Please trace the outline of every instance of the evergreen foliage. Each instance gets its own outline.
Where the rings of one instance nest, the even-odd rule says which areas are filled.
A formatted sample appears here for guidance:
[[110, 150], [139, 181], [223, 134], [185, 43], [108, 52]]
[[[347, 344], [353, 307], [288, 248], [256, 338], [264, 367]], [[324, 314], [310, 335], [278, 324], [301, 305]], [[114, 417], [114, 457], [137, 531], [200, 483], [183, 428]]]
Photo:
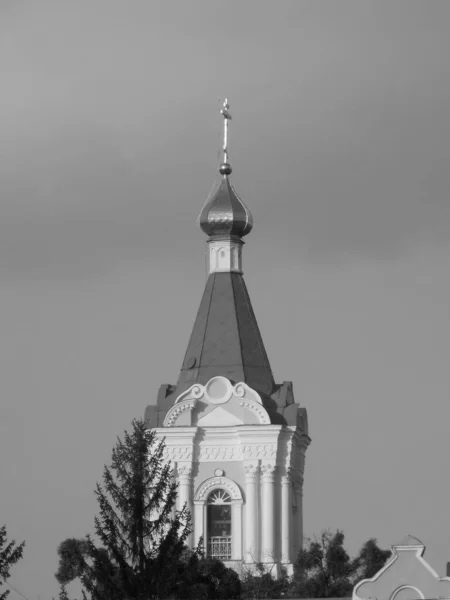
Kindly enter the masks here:
[[81, 581], [85, 597], [89, 595], [92, 600], [149, 600], [170, 596], [174, 569], [180, 561], [185, 548], [185, 542], [191, 531], [190, 514], [186, 507], [175, 511], [177, 486], [172, 480], [170, 466], [163, 461], [164, 442], [157, 440], [153, 431], [148, 431], [143, 420], [133, 420], [131, 434], [125, 432], [123, 442], [119, 437], [112, 453], [111, 465], [104, 468], [103, 485], [97, 484], [95, 492], [99, 506], [99, 516], [95, 518], [95, 531], [98, 542], [89, 535], [82, 539], [66, 539], [58, 547], [59, 567], [55, 577], [63, 587], [76, 578]]
[[[15, 539], [8, 543], [7, 538], [7, 533], [6, 524], [0, 528], [0, 587], [10, 576], [10, 568], [16, 564], [21, 559], [23, 554], [23, 550], [25, 546], [25, 541], [18, 545], [16, 545]], [[0, 600], [5, 600], [11, 591], [7, 590], [0, 594]]]
[[178, 565], [178, 569], [174, 570], [174, 578], [171, 598], [178, 600], [231, 600], [240, 598], [241, 584], [238, 574], [232, 569], [226, 567], [221, 560], [210, 558], [206, 558], [200, 548], [201, 541], [196, 552], [187, 550]]

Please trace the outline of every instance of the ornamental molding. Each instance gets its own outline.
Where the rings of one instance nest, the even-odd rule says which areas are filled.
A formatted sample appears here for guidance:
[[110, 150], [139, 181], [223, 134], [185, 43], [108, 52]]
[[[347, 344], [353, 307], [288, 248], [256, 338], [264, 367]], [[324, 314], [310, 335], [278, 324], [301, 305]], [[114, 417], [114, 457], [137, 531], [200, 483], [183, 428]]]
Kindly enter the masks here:
[[175, 401], [175, 404], [188, 400], [196, 400], [200, 398], [204, 395], [204, 386], [200, 384], [194, 384], [187, 390], [178, 396]]
[[269, 416], [267, 412], [263, 406], [252, 399], [248, 398], [250, 399], [245, 399], [240, 401], [240, 406], [248, 409], [255, 413], [259, 419], [261, 424], [271, 424]]
[[163, 423], [163, 427], [172, 427], [175, 423], [181, 414], [185, 411], [191, 411], [195, 408], [196, 400], [194, 399], [192, 400], [188, 400], [174, 405], [168, 412], [165, 418]]
[[192, 460], [193, 452], [192, 446], [165, 446], [163, 454], [163, 461], [172, 461], [176, 462], [183, 461], [188, 461]]
[[[270, 459], [275, 460], [277, 456], [277, 444], [245, 444], [241, 446], [240, 443], [228, 446], [224, 445], [219, 446], [215, 445], [202, 445], [195, 450], [194, 456], [194, 460], [198, 462], [223, 461], [227, 462], [232, 461], [237, 461], [253, 459]], [[185, 460], [190, 459], [189, 454]]]
[[228, 378], [221, 376], [217, 376], [210, 379], [205, 385], [199, 384], [195, 384], [176, 398], [175, 404], [189, 400], [196, 400], [201, 399], [212, 404], [220, 404], [228, 402], [234, 396], [238, 398], [243, 398], [257, 402], [262, 406], [262, 400], [259, 394], [244, 382], [240, 382], [233, 386]]
[[[188, 419], [184, 418], [177, 425], [184, 426], [197, 426], [196, 418], [207, 418], [213, 411], [205, 411], [205, 404], [209, 405], [212, 410], [216, 406], [229, 404], [224, 410], [230, 414], [230, 425], [238, 424], [244, 426], [246, 417], [243, 408], [255, 414], [259, 425], [271, 425], [270, 418], [258, 393], [244, 382], [240, 382], [235, 385], [228, 379], [222, 376], [215, 376], [204, 385], [196, 383], [179, 395], [165, 417], [163, 427], [171, 427], [176, 426], [178, 420], [184, 411], [192, 411], [196, 406], [198, 401], [201, 401], [201, 410], [197, 411]], [[221, 420], [225, 422], [221, 413], [217, 423], [213, 422], [207, 426], [221, 426]], [[255, 423], [247, 423], [252, 425]]]
[[221, 477], [213, 477], [208, 479], [201, 483], [194, 495], [194, 501], [206, 503], [206, 502], [210, 492], [219, 488], [225, 489], [230, 495], [232, 500], [238, 500], [243, 501], [242, 495], [238, 485], [232, 480], [223, 476]]
[[237, 461], [242, 460], [242, 452], [240, 446], [201, 446], [196, 453], [196, 460], [200, 462], [221, 461]]
[[242, 449], [243, 459], [275, 459], [277, 455], [278, 447], [276, 444], [255, 444], [253, 445], [245, 444]]

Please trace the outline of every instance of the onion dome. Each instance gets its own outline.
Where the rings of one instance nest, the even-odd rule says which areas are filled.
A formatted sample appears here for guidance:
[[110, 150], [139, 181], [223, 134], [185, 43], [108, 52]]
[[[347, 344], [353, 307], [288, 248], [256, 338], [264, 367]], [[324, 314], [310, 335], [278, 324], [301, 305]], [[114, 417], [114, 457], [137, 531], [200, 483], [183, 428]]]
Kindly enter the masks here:
[[226, 98], [220, 111], [224, 119], [223, 161], [219, 168], [219, 171], [223, 178], [218, 188], [213, 196], [205, 204], [198, 218], [198, 222], [202, 230], [209, 236], [219, 236], [226, 235], [242, 237], [250, 232], [253, 225], [253, 221], [251, 213], [237, 194], [230, 182], [228, 178], [232, 171], [231, 166], [228, 161], [228, 123], [231, 119], [228, 101]]
[[253, 226], [253, 219], [251, 213], [237, 194], [229, 180], [225, 174], [216, 192], [203, 208], [199, 217], [199, 224], [201, 229], [209, 236], [223, 235], [232, 235], [242, 237], [248, 234], [251, 230]]

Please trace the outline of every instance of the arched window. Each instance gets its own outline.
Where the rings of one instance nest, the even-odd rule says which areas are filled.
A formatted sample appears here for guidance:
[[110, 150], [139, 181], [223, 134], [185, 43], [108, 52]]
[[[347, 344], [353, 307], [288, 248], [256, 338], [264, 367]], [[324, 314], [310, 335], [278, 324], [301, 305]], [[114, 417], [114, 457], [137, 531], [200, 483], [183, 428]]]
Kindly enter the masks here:
[[232, 555], [232, 527], [231, 504], [231, 496], [225, 489], [215, 489], [209, 495], [207, 501], [207, 555], [222, 560], [230, 560]]

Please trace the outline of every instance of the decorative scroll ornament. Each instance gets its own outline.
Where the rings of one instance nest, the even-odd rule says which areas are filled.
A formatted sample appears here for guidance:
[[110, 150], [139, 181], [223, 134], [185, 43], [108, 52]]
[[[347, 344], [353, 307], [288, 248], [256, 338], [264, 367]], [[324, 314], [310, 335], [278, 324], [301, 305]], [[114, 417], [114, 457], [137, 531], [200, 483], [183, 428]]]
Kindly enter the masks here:
[[234, 395], [238, 398], [243, 398], [254, 401], [262, 405], [262, 400], [259, 394], [245, 383], [240, 382], [233, 386], [227, 378], [222, 376], [216, 376], [209, 380], [205, 385], [199, 384], [195, 384], [178, 396], [175, 401], [175, 405], [188, 400], [195, 400], [202, 399], [211, 404], [220, 404], [228, 402]]
[[[212, 406], [231, 404], [224, 410], [230, 414], [228, 420], [230, 425], [246, 423], [245, 418], [250, 419], [249, 423], [254, 423], [254, 417], [242, 417], [242, 407], [256, 415], [258, 424], [270, 424], [270, 417], [263, 405], [260, 395], [243, 381], [234, 385], [225, 377], [217, 376], [210, 379], [205, 385], [195, 384], [178, 396], [174, 404], [167, 413], [163, 423], [163, 427], [204, 425], [195, 421], [195, 412], [192, 417], [182, 414], [186, 411], [191, 411], [195, 408], [198, 401]], [[200, 418], [208, 421], [208, 426], [219, 426], [224, 423], [219, 421], [225, 416], [221, 413], [217, 423], [209, 423], [211, 411], [204, 414]], [[233, 411], [233, 403], [237, 409]], [[219, 406], [217, 416], [221, 410]]]

